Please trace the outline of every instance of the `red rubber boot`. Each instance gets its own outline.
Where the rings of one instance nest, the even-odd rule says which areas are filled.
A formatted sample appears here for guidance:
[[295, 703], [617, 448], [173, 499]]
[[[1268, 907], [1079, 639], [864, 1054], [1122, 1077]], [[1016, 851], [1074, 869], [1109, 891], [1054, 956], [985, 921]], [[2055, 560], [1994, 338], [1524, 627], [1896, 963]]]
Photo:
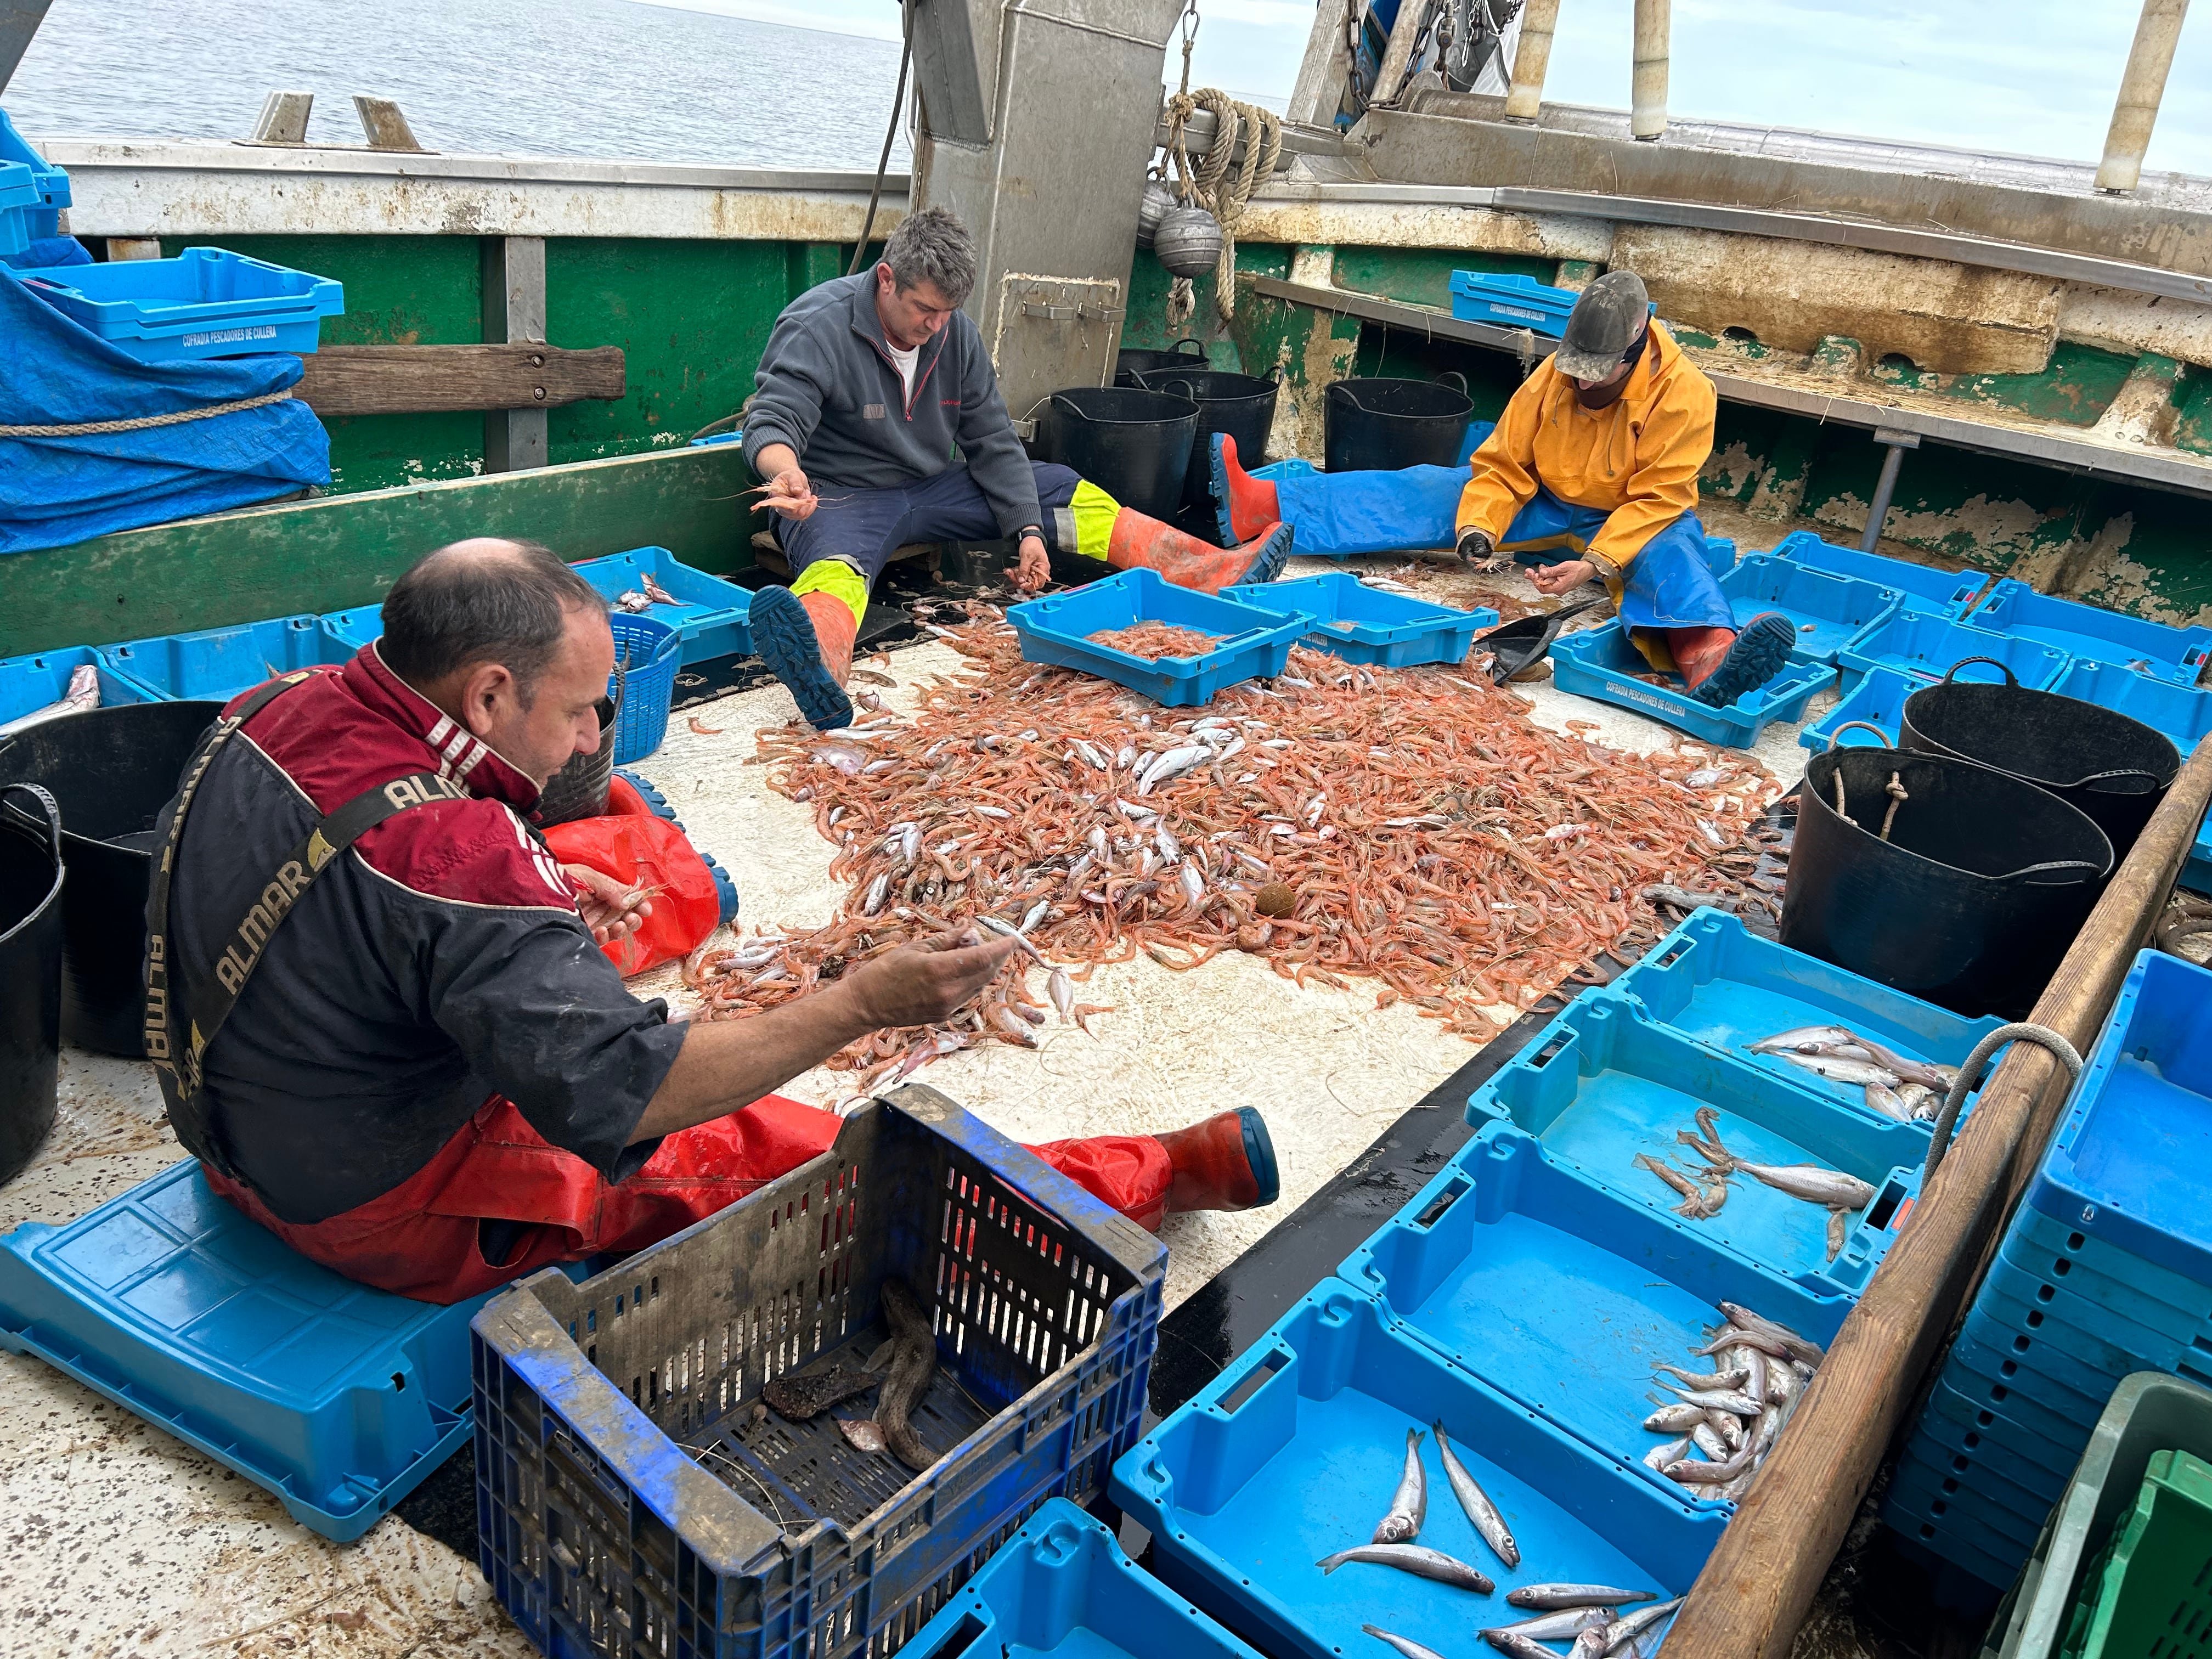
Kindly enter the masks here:
[[1124, 506], [1113, 520], [1106, 562], [1115, 569], [1148, 567], [1176, 586], [1210, 594], [1232, 584], [1270, 582], [1279, 575], [1291, 550], [1292, 534], [1289, 526], [1273, 523], [1242, 544], [1221, 549]]
[[1771, 611], [1755, 617], [1739, 631], [1717, 627], [1665, 629], [1668, 647], [1692, 696], [1711, 707], [1723, 708], [1768, 683], [1787, 665], [1797, 633], [1786, 617]]
[[1212, 434], [1212, 476], [1217, 511], [1223, 542], [1231, 544], [1245, 542], [1279, 519], [1277, 486], [1271, 481], [1255, 479], [1240, 465], [1235, 438], [1224, 434]]
[[803, 717], [818, 730], [837, 729], [851, 723], [852, 708], [843, 689], [849, 671], [859, 620], [846, 603], [828, 592], [817, 591], [798, 596], [781, 586], [767, 586], [755, 592], [749, 617], [756, 647], [763, 662], [792, 692]]
[[1173, 1172], [1164, 1206], [1167, 1215], [1200, 1210], [1239, 1211], [1273, 1204], [1279, 1194], [1279, 1178], [1271, 1139], [1258, 1110], [1247, 1107], [1226, 1111], [1186, 1128], [1154, 1137], [1167, 1152]]

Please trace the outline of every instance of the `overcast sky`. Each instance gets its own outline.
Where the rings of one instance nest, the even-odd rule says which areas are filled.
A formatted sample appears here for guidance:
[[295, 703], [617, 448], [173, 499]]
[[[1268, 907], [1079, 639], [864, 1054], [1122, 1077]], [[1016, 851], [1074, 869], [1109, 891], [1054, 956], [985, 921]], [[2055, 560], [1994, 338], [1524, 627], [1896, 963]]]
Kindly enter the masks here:
[[[2095, 161], [2139, 9], [2129, 0], [1674, 0], [1670, 108], [1681, 114]], [[1280, 100], [1290, 89], [1313, 15], [1305, 0], [1202, 0], [1193, 82]], [[1547, 94], [1564, 101], [1625, 107], [1628, 100], [1632, 0], [1562, 0]], [[2212, 175], [2212, 3], [2201, 4], [2185, 24], [2147, 166]], [[885, 0], [657, 0], [692, 9], [896, 39], [896, 11]]]

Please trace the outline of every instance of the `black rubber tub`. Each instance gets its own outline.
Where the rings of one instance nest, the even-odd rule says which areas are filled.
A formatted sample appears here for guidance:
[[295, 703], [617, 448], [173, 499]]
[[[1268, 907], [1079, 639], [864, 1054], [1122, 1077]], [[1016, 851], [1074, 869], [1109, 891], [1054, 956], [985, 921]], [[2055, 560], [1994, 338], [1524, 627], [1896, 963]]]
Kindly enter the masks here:
[[615, 676], [618, 695], [601, 700], [597, 708], [601, 741], [591, 754], [575, 753], [547, 783], [536, 808], [537, 821], [545, 827], [605, 815], [613, 768], [615, 740], [623, 674], [618, 665]]
[[61, 1036], [76, 1046], [132, 1057], [141, 1055], [145, 921], [155, 820], [174, 792], [184, 764], [222, 705], [216, 702], [172, 702], [111, 706], [44, 721], [0, 742], [0, 783], [30, 781], [45, 786], [60, 804], [67, 879], [62, 908], [64, 950], [61, 1011]]
[[1209, 367], [1203, 343], [1187, 337], [1167, 349], [1122, 348], [1117, 353], [1115, 385], [1136, 387], [1141, 384], [1138, 377], [1148, 372], [1173, 368], [1203, 370]]
[[2034, 784], [2081, 811], [2103, 830], [2112, 846], [2115, 866], [2125, 857], [2177, 776], [2182, 757], [2166, 735], [2124, 714], [2081, 700], [2022, 687], [2007, 667], [2004, 683], [1954, 682], [1950, 678], [1911, 694], [1904, 706], [1899, 744], [1905, 749], [1973, 761]]
[[1054, 393], [1050, 400], [1055, 458], [1126, 506], [1158, 520], [1172, 519], [1181, 501], [1199, 420], [1199, 406], [1188, 397], [1134, 387], [1079, 387]]
[[1418, 465], [1456, 465], [1474, 406], [1462, 382], [1458, 388], [1441, 382], [1386, 378], [1356, 378], [1336, 381], [1327, 388], [1324, 413], [1326, 465], [1328, 472], [1395, 470]]
[[[1968, 760], [1863, 746], [1832, 750], [1811, 757], [1802, 788], [1780, 931], [1783, 944], [1966, 1015], [2024, 1016], [2033, 1006], [2094, 904], [2114, 860], [2105, 833], [2080, 811], [2032, 784]], [[1892, 776], [1906, 793], [1883, 840]], [[1843, 809], [1837, 809], [1837, 780], [1843, 783]]]
[[1189, 398], [1198, 405], [1199, 417], [1184, 483], [1182, 502], [1185, 507], [1211, 514], [1214, 505], [1212, 485], [1212, 435], [1219, 432], [1234, 439], [1241, 465], [1249, 468], [1261, 465], [1276, 408], [1278, 385], [1275, 380], [1224, 371], [1168, 368], [1146, 372], [1137, 377], [1143, 388]]
[[63, 969], [63, 893], [64, 886], [61, 816], [51, 794], [34, 785], [0, 787], [0, 1183], [10, 1179], [25, 1166], [53, 1122], [57, 1106]]

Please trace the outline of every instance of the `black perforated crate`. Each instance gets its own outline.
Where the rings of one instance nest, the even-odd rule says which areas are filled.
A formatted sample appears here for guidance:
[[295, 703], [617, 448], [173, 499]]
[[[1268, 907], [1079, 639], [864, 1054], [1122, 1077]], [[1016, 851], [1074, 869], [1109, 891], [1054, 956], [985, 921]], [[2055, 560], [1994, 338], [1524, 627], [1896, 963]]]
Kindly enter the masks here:
[[[913, 1085], [848, 1117], [831, 1150], [710, 1218], [578, 1285], [549, 1269], [489, 1303], [473, 1322], [480, 1562], [503, 1607], [548, 1655], [640, 1659], [838, 1659], [894, 1652], [1046, 1498], [1100, 1494], [1110, 1462], [1137, 1437], [1160, 1310], [1166, 1252], [1156, 1239], [932, 1089]], [[931, 1306], [941, 1366], [913, 1422], [939, 1460], [923, 1474], [849, 1445], [829, 1413], [795, 1424], [753, 1404], [767, 1381], [825, 1360], [862, 1361], [886, 1339], [878, 1292], [886, 1274], [900, 1275]]]

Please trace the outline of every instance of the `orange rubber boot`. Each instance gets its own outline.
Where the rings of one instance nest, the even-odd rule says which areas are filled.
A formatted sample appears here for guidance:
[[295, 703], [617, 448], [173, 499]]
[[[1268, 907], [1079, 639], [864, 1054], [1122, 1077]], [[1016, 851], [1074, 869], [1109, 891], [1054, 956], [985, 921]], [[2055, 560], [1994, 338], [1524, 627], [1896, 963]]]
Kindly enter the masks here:
[[1273, 1204], [1279, 1194], [1279, 1179], [1271, 1139], [1258, 1110], [1247, 1107], [1226, 1111], [1186, 1128], [1154, 1137], [1167, 1152], [1173, 1171], [1165, 1206], [1168, 1215], [1200, 1210], [1239, 1211]]
[[1739, 631], [1717, 627], [1665, 629], [1668, 646], [1692, 696], [1710, 706], [1723, 708], [1771, 681], [1786, 667], [1797, 635], [1794, 625], [1780, 613], [1770, 612], [1755, 617]]
[[1720, 667], [1737, 635], [1735, 629], [1713, 627], [1690, 629], [1671, 629], [1664, 631], [1668, 647], [1683, 677], [1686, 690], [1694, 690]]
[[1277, 486], [1272, 481], [1255, 479], [1240, 465], [1235, 438], [1224, 434], [1212, 434], [1213, 491], [1223, 542], [1235, 544], [1248, 540], [1279, 519]]
[[766, 666], [791, 690], [803, 717], [819, 731], [841, 728], [852, 723], [852, 708], [845, 691], [859, 622], [848, 605], [830, 592], [819, 591], [797, 596], [783, 586], [768, 586], [753, 594], [749, 617], [756, 647]]
[[1106, 562], [1114, 568], [1149, 568], [1176, 586], [1210, 594], [1232, 584], [1270, 582], [1279, 575], [1291, 550], [1291, 527], [1275, 523], [1241, 545], [1220, 549], [1126, 507], [1119, 509], [1111, 527]]

